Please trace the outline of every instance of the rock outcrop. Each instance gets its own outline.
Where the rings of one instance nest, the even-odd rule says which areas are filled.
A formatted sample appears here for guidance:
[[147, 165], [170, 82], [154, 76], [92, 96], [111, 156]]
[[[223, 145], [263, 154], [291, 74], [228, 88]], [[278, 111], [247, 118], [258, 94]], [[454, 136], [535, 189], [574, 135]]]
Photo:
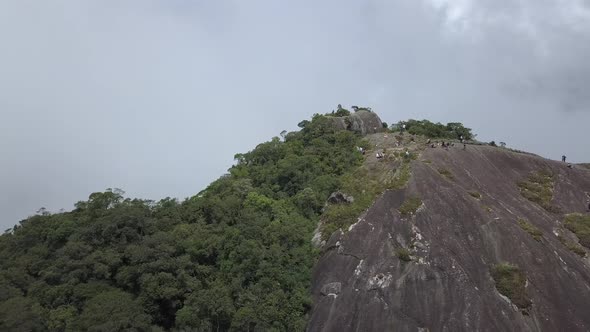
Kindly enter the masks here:
[[331, 194], [328, 199], [328, 203], [333, 204], [349, 204], [354, 202], [354, 197], [339, 191], [338, 191]]
[[[406, 189], [385, 192], [348, 232], [335, 232], [323, 247], [324, 251], [314, 269], [312, 290], [314, 304], [307, 331], [590, 331], [590, 259], [571, 250], [562, 240], [577, 242], [577, 237], [563, 226], [565, 213], [586, 213], [586, 192], [590, 192], [590, 171], [582, 168], [569, 169], [565, 164], [502, 149], [484, 146], [468, 146], [467, 151], [460, 148], [424, 150], [420, 160], [411, 161], [412, 176]], [[493, 267], [505, 261], [519, 268], [526, 277], [525, 293], [532, 304], [524, 310], [498, 291], [491, 273]], [[549, 211], [522, 196], [517, 184], [534, 172], [544, 170], [553, 173], [552, 204], [562, 212]], [[403, 215], [397, 210], [408, 197], [419, 197], [423, 204], [414, 215]], [[524, 226], [519, 220], [525, 220], [541, 233], [540, 237]]]
[[373, 112], [366, 110], [360, 110], [355, 112], [348, 116], [340, 117], [335, 117], [331, 118], [336, 128], [344, 130], [349, 130], [360, 133], [362, 135], [366, 135], [375, 133], [383, 131], [383, 125], [381, 120], [377, 114]]
[[339, 282], [333, 282], [327, 284], [323, 286], [321, 290], [321, 294], [324, 296], [328, 296], [332, 295], [333, 296], [337, 296], [341, 291], [341, 283]]

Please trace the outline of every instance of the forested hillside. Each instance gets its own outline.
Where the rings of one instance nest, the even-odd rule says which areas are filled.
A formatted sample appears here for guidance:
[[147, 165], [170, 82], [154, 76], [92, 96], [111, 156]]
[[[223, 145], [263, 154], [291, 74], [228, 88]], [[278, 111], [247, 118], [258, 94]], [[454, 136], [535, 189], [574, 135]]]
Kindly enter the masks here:
[[186, 329], [223, 331], [228, 330], [300, 331], [304, 329], [311, 304], [310, 291], [311, 268], [316, 258], [310, 240], [325, 201], [332, 192], [339, 188], [342, 177], [360, 164], [363, 155], [355, 148], [361, 143], [361, 136], [349, 131], [335, 130], [326, 116], [315, 115], [312, 120], [300, 123], [302, 130], [284, 135], [284, 139], [275, 138], [258, 146], [251, 152], [236, 155], [236, 165], [201, 193], [182, 202], [167, 198], [156, 202], [125, 198], [120, 190], [92, 193], [87, 201], [78, 202], [73, 211], [59, 214], [42, 213], [23, 221], [0, 237], [0, 331], [66, 331], [165, 330]]

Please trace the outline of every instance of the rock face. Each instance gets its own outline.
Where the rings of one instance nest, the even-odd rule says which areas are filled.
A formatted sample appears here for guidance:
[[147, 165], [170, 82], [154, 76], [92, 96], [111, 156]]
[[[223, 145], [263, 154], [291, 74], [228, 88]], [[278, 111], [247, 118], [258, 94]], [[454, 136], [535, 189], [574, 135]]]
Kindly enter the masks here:
[[339, 191], [338, 191], [331, 194], [328, 199], [328, 203], [333, 204], [342, 204], [344, 203], [349, 204], [354, 202], [354, 197], [351, 196], [346, 194]]
[[323, 286], [321, 290], [321, 294], [325, 296], [337, 296], [341, 291], [341, 283], [339, 282], [333, 282], [327, 284]]
[[[532, 171], [549, 170], [555, 175], [552, 203], [566, 213], [586, 213], [585, 192], [590, 192], [590, 171], [582, 168], [568, 169], [565, 164], [533, 156], [485, 146], [469, 146], [466, 151], [459, 148], [426, 150], [421, 157], [430, 162], [412, 161], [412, 177], [406, 189], [384, 193], [349, 232], [335, 232], [324, 246], [322, 255], [314, 269], [312, 291], [314, 303], [307, 331], [590, 331], [590, 258], [577, 255], [562, 244], [556, 234], [560, 234], [575, 242], [577, 237], [563, 227], [563, 214], [550, 213], [521, 195], [516, 183], [525, 179]], [[502, 262], [508, 262], [519, 267], [526, 275], [526, 293], [533, 305], [524, 313], [498, 292], [490, 272], [493, 266]], [[397, 210], [406, 198], [418, 196], [424, 204], [413, 216], [402, 216]], [[518, 219], [526, 219], [543, 233], [539, 242], [519, 225]], [[400, 247], [409, 251], [409, 259], [399, 255]], [[445, 169], [453, 175], [451, 179], [440, 174], [440, 169]], [[482, 197], [477, 198], [470, 194], [477, 191]]]
[[351, 114], [350, 116], [340, 117], [336, 117], [332, 118], [334, 123], [334, 127], [344, 130], [349, 130], [357, 132], [362, 135], [366, 135], [382, 131], [383, 129], [383, 125], [381, 120], [377, 114], [373, 112], [364, 110], [360, 110]]

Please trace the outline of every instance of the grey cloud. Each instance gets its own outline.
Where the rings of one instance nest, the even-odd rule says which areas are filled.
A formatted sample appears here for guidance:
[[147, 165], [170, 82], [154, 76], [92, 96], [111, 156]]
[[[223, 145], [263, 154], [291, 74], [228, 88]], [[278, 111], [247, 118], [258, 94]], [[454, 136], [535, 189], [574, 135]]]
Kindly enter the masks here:
[[[502, 140], [513, 146], [556, 159], [564, 153], [573, 161], [589, 161], [590, 155], [580, 142], [588, 141], [586, 124], [590, 121], [588, 83], [590, 76], [590, 18], [587, 1], [430, 0], [289, 2], [275, 1], [60, 1], [44, 2], [24, 0], [0, 3], [0, 163], [0, 225], [8, 227], [43, 205], [51, 210], [70, 208], [75, 201], [85, 199], [90, 192], [112, 187], [122, 187], [129, 195], [155, 199], [167, 196], [184, 198], [197, 192], [231, 166], [234, 153], [246, 151], [286, 129], [293, 130], [301, 119], [332, 110], [337, 103], [371, 105], [388, 123], [407, 118], [427, 118], [440, 122], [461, 121], [474, 128], [482, 140]], [[556, 134], [547, 140], [547, 132]]]

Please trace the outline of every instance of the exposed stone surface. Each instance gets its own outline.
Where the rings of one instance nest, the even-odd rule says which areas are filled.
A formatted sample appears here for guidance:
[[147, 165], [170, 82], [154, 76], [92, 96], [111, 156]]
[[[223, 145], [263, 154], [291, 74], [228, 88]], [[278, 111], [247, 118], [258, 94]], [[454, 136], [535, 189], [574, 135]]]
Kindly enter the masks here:
[[[586, 192], [590, 192], [590, 171], [582, 168], [571, 169], [562, 163], [546, 160], [538, 157], [485, 146], [468, 146], [467, 151], [461, 148], [441, 149], [427, 149], [421, 156], [431, 162], [412, 161], [412, 179], [405, 190], [385, 192], [355, 225], [346, 233], [339, 231], [332, 234], [314, 270], [312, 289], [314, 303], [308, 331], [590, 331], [590, 259], [578, 256], [561, 243], [555, 234], [562, 234], [575, 242], [575, 236], [563, 227], [563, 215], [551, 213], [522, 197], [516, 184], [534, 171], [549, 169], [555, 174], [554, 198], [552, 203], [565, 213], [576, 212], [585, 213]], [[516, 264], [527, 276], [526, 293], [533, 303], [527, 314], [523, 313], [497, 291], [490, 273], [492, 266], [501, 262]], [[407, 196], [419, 196], [425, 205], [414, 216], [402, 217], [397, 210]], [[518, 225], [518, 218], [526, 219], [544, 233], [541, 241], [537, 241]], [[324, 296], [326, 284], [340, 283], [341, 288], [338, 296]], [[412, 261], [402, 262], [396, 255], [398, 248], [410, 248]], [[438, 168], [447, 168], [454, 176], [452, 181], [438, 174]], [[475, 199], [468, 192], [475, 190], [482, 194], [481, 200]]]
[[315, 230], [314, 231], [313, 236], [311, 241], [313, 246], [317, 248], [319, 248], [325, 245], [325, 241], [323, 240], [322, 239], [322, 234], [320, 229], [321, 225], [319, 222]]
[[348, 195], [339, 191], [338, 191], [331, 194], [328, 199], [328, 203], [333, 204], [340, 204], [345, 203], [349, 204], [354, 202], [354, 197], [350, 195]]
[[381, 120], [377, 114], [370, 111], [362, 110], [353, 113], [349, 116], [341, 117], [333, 117], [332, 120], [334, 122], [334, 126], [339, 129], [355, 131], [363, 135], [366, 135], [383, 131], [383, 125]]
[[325, 296], [332, 295], [338, 295], [341, 291], [341, 283], [339, 282], [331, 282], [333, 283], [329, 283], [323, 286], [321, 290], [321, 294]]

